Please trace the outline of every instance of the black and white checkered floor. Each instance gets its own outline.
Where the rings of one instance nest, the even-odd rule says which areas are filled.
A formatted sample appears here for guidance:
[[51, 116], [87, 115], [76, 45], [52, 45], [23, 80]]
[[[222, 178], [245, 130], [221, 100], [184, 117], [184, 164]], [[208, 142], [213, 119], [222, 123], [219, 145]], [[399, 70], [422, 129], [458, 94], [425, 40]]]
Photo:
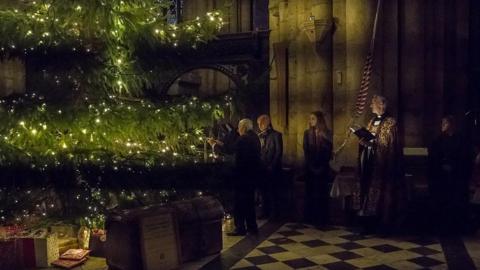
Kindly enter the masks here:
[[332, 227], [317, 229], [310, 226], [301, 224], [287, 223], [259, 245], [245, 257], [235, 264], [231, 269], [273, 269], [277, 270], [288, 269], [319, 269], [338, 270], [361, 269], [448, 269], [443, 251], [438, 239], [434, 238], [406, 238], [402, 239], [382, 238], [374, 236], [362, 236], [345, 229]]

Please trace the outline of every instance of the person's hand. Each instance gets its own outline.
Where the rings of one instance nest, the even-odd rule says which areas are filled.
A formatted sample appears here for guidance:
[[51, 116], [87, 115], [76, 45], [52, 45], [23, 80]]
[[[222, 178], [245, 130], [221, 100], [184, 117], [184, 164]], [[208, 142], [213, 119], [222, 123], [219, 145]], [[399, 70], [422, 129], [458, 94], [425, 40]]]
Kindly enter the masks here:
[[217, 144], [219, 145], [223, 145], [223, 142], [220, 141], [213, 138], [208, 138], [207, 141], [212, 147]]
[[207, 138], [207, 141], [209, 145], [214, 146], [212, 145], [216, 144], [216, 140], [213, 138]]

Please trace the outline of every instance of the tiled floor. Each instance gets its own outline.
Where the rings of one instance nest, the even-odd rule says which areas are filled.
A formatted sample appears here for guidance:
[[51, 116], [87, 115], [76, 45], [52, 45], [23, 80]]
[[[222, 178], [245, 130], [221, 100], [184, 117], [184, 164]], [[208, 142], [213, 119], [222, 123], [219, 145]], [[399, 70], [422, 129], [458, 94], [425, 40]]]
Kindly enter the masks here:
[[[223, 236], [223, 248], [222, 252], [227, 250], [242, 240], [245, 237], [237, 236], [227, 236], [226, 233], [234, 229], [233, 219], [228, 219], [224, 221], [222, 228]], [[219, 255], [213, 255], [201, 259], [196, 261], [186, 263], [182, 265], [181, 270], [194, 270], [199, 269], [217, 257]], [[258, 220], [257, 223], [260, 228], [268, 221], [266, 220]]]
[[473, 261], [477, 269], [480, 269], [480, 233], [477, 233], [477, 235], [473, 237], [464, 237], [463, 240], [464, 243], [469, 255]]
[[234, 265], [232, 269], [323, 269], [334, 270], [369, 269], [447, 269], [445, 257], [438, 239], [434, 238], [411, 238], [393, 239], [381, 238], [373, 236], [362, 236], [345, 229], [332, 227], [317, 229], [307, 225], [287, 223], [259, 245], [246, 256]]
[[[453, 269], [467, 270], [472, 269], [480, 269], [480, 234], [461, 239], [457, 237], [450, 241], [439, 239], [435, 237], [419, 237], [383, 238], [375, 236], [362, 236], [342, 227], [326, 227], [319, 230], [308, 225], [293, 223], [273, 223], [259, 222], [260, 228], [260, 234], [256, 237], [229, 237], [224, 234], [224, 248], [220, 256], [216, 255], [210, 256], [197, 261], [182, 265], [181, 270], [212, 269], [271, 269], [275, 270], [292, 269], [308, 269], [339, 270], [362, 269], [399, 269], [403, 270], [416, 269], [448, 269], [447, 264]], [[91, 258], [88, 263], [77, 269], [90, 270], [103, 270], [107, 269], [104, 258]], [[457, 260], [463, 256], [467, 256], [471, 266], [460, 261], [460, 266], [452, 267], [452, 259]], [[224, 224], [223, 232], [231, 230], [231, 220]], [[459, 243], [460, 248], [448, 246], [454, 242]]]

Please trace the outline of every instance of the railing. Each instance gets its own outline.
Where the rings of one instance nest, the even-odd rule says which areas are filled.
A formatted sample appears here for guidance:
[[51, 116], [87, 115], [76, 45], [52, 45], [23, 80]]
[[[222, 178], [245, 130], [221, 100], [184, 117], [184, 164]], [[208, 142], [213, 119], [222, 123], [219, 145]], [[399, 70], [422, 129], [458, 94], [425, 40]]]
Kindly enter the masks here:
[[248, 60], [259, 60], [266, 57], [268, 58], [268, 43], [269, 31], [252, 31], [254, 32], [231, 33], [218, 35], [218, 38], [205, 44], [200, 45], [196, 50], [191, 50], [182, 52], [182, 56], [189, 59], [193, 59], [196, 61], [200, 60], [206, 63], [215, 63], [219, 64], [228, 62], [229, 63]]

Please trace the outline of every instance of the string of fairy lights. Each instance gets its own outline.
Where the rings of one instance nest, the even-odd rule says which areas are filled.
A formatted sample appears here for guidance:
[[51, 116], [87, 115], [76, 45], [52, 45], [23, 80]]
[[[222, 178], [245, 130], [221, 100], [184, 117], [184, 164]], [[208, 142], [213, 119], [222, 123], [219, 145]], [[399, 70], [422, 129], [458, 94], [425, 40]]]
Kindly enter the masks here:
[[70, 108], [65, 108], [53, 105], [47, 105], [43, 97], [32, 93], [10, 100], [0, 100], [0, 117], [3, 123], [0, 129], [0, 164], [4, 166], [25, 165], [33, 169], [44, 170], [54, 167], [68, 165], [72, 167], [78, 167], [86, 164], [101, 167], [109, 167], [116, 170], [121, 165], [140, 164], [146, 167], [173, 166], [183, 163], [196, 163], [204, 161], [204, 147], [206, 127], [212, 126], [215, 120], [222, 118], [226, 111], [230, 110], [232, 100], [230, 95], [216, 101], [203, 101], [195, 97], [186, 98], [176, 101], [168, 101], [158, 104], [144, 100], [134, 101], [118, 101], [114, 98], [96, 103], [85, 99], [82, 105]]
[[[197, 16], [193, 21], [186, 21], [179, 24], [167, 24], [165, 9], [170, 5], [170, 0], [148, 0], [144, 1], [130, 0], [90, 1], [87, 6], [72, 5], [71, 1], [63, 0], [46, 0], [42, 1], [32, 1], [21, 10], [17, 8], [0, 10], [2, 33], [12, 32], [8, 39], [2, 39], [0, 50], [4, 52], [22, 51], [26, 54], [37, 49], [45, 49], [49, 47], [70, 47], [71, 51], [79, 51], [92, 52], [92, 50], [99, 50], [112, 40], [118, 44], [135, 42], [134, 37], [172, 46], [184, 45], [193, 47], [200, 42], [204, 42], [212, 38], [225, 24], [220, 11], [208, 12], [203, 17]], [[120, 66], [123, 62], [121, 56], [112, 61]], [[120, 50], [120, 47], [113, 47], [114, 50]]]
[[41, 0], [39, 1], [30, 1], [17, 8], [8, 8], [0, 10], [0, 36], [5, 38], [0, 38], [0, 56], [17, 56], [26, 57], [40, 53], [47, 55], [53, 50], [62, 50], [91, 56], [103, 68], [95, 70], [96, 80], [104, 80], [102, 89], [107, 92], [125, 95], [142, 95], [142, 86], [150, 84], [149, 70], [144, 70], [139, 63], [137, 50], [153, 49], [164, 46], [171, 47], [195, 48], [199, 44], [211, 40], [225, 24], [220, 11], [207, 12], [205, 16], [199, 16], [192, 20], [176, 24], [167, 23], [167, 11], [172, 1], [166, 0], [112, 0], [80, 1], [62, 0]]
[[[114, 193], [101, 188], [101, 182], [93, 183], [86, 181], [82, 167], [96, 167], [102, 171], [125, 172], [130, 176], [147, 172], [151, 169], [179, 166], [194, 166], [198, 162], [214, 161], [209, 147], [207, 150], [205, 141], [209, 131], [207, 127], [212, 126], [213, 122], [223, 117], [231, 109], [232, 97], [225, 96], [215, 101], [206, 102], [195, 97], [185, 98], [175, 101], [167, 101], [157, 104], [145, 100], [135, 101], [119, 101], [112, 95], [110, 100], [95, 103], [87, 99], [75, 108], [63, 108], [47, 104], [43, 96], [33, 93], [17, 98], [0, 100], [0, 119], [3, 123], [0, 129], [0, 167], [5, 168], [19, 167], [24, 170], [37, 172], [37, 175], [48, 177], [51, 172], [65, 167], [74, 172], [75, 179], [82, 184], [76, 187], [74, 208], [87, 226], [101, 226], [108, 204], [120, 204], [139, 199], [155, 202], [167, 200], [171, 191], [139, 192], [125, 191]], [[36, 218], [48, 218], [59, 214], [59, 206], [66, 207], [63, 201], [58, 194], [45, 192], [47, 186], [40, 189], [34, 187], [25, 189], [0, 189], [0, 223], [21, 223]], [[72, 176], [63, 175], [66, 179]]]
[[[149, 190], [132, 190], [108, 191], [99, 187], [92, 187], [85, 183], [72, 194], [74, 199], [69, 206], [74, 212], [70, 217], [72, 222], [92, 228], [104, 228], [105, 216], [106, 212], [111, 209], [118, 206], [126, 207], [134, 205], [139, 205], [137, 201], [141, 201], [141, 205], [150, 204], [164, 204], [169, 202], [173, 198], [177, 196], [177, 191], [173, 189]], [[66, 202], [56, 193], [52, 192], [51, 188], [44, 187], [40, 188], [33, 188], [25, 190], [11, 190], [0, 187], [0, 197], [4, 203], [0, 208], [0, 224], [20, 224], [27, 225], [26, 222], [37, 222], [41, 220], [45, 223], [51, 222], [55, 223], [60, 218], [62, 218], [62, 212]], [[196, 196], [202, 193], [197, 191]]]
[[[151, 68], [145, 69], [140, 54], [146, 51], [156, 51], [163, 49], [194, 49], [200, 44], [213, 39], [225, 23], [220, 11], [209, 12], [192, 20], [176, 24], [167, 23], [167, 11], [171, 4], [171, 0], [37, 0], [23, 2], [0, 10], [0, 59], [13, 58], [28, 59], [43, 56], [43, 60], [55, 59], [58, 53], [77, 57], [70, 70], [55, 70], [55, 65], [42, 67], [36, 73], [47, 84], [34, 84], [43, 88], [20, 97], [0, 99], [0, 166], [4, 168], [26, 168], [46, 177], [53, 171], [66, 167], [72, 169], [79, 184], [72, 194], [73, 201], [70, 207], [83, 223], [91, 227], [102, 226], [106, 209], [140, 199], [147, 202], [166, 201], [175, 191], [170, 190], [142, 191], [123, 190], [116, 193], [104, 189], [99, 185], [86, 181], [82, 167], [87, 166], [118, 172], [141, 173], [145, 170], [205, 162], [208, 158], [205, 140], [207, 127], [231, 108], [232, 98], [228, 97], [206, 102], [194, 97], [159, 103], [155, 103], [144, 100], [128, 101], [125, 96], [142, 96], [145, 88], [152, 87], [157, 76]], [[67, 200], [50, 185], [21, 188], [0, 188], [0, 224], [25, 224], [33, 219], [53, 217], [66, 208]], [[72, 92], [86, 93], [79, 96], [81, 102], [53, 104], [47, 95], [56, 89], [66, 96]]]

